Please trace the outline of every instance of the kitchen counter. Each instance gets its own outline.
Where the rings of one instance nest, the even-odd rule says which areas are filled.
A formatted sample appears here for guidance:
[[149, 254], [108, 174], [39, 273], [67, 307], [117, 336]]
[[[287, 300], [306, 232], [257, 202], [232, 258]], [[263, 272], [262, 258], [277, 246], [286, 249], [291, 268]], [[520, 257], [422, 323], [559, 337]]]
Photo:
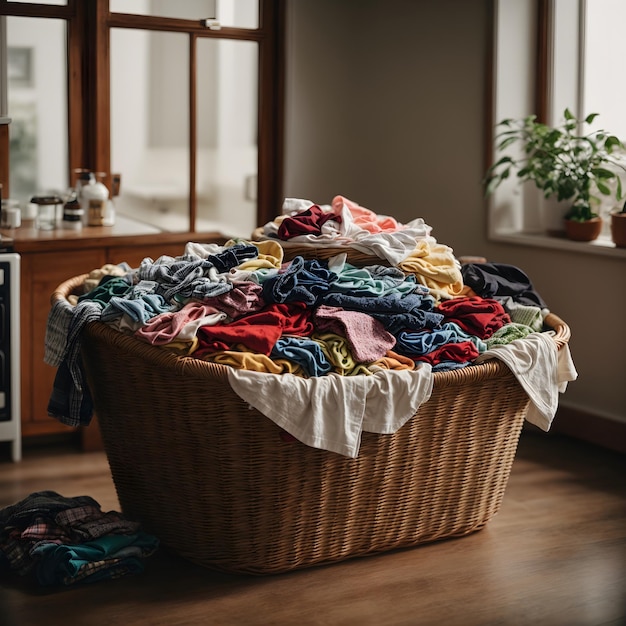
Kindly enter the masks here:
[[84, 226], [80, 229], [71, 229], [64, 227], [62, 222], [58, 222], [57, 228], [50, 230], [37, 229], [33, 220], [24, 220], [19, 228], [0, 230], [3, 245], [7, 247], [7, 242], [12, 240], [14, 251], [18, 253], [91, 249], [102, 247], [133, 245], [184, 244], [190, 241], [214, 241], [218, 239], [227, 240], [225, 236], [217, 231], [198, 233], [164, 231], [152, 225], [123, 216], [118, 215], [114, 226]]

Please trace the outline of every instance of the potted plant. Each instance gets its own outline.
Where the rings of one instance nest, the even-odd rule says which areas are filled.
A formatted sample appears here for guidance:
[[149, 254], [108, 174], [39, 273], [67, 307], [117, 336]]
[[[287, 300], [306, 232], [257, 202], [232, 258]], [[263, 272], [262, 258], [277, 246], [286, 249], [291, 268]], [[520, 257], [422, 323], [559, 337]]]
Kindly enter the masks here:
[[497, 151], [502, 152], [515, 144], [521, 147], [521, 156], [506, 154], [498, 159], [488, 170], [484, 180], [486, 194], [490, 194], [514, 172], [520, 181], [532, 181], [545, 197], [568, 202], [568, 209], [564, 216], [566, 233], [569, 238], [589, 242], [599, 235], [602, 221], [596, 210], [600, 202], [597, 193], [622, 199], [622, 183], [616, 172], [616, 166], [626, 171], [615, 152], [624, 148], [622, 142], [615, 136], [599, 130], [583, 136], [579, 130], [583, 122], [590, 125], [599, 114], [594, 113], [581, 120], [576, 119], [568, 108], [564, 112], [564, 120], [560, 125], [552, 127], [537, 121], [534, 114], [518, 120], [506, 119], [497, 124], [502, 130], [495, 137]]
[[620, 210], [611, 212], [611, 231], [612, 239], [617, 248], [626, 248], [626, 201]]

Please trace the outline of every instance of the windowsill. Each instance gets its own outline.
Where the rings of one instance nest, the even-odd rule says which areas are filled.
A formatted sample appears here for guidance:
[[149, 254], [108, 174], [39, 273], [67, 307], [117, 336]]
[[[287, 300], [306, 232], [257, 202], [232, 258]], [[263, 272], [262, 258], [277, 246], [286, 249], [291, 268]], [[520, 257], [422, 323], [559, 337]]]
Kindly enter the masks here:
[[512, 231], [510, 232], [500, 232], [490, 233], [489, 240], [499, 242], [503, 242], [533, 247], [537, 247], [555, 250], [565, 250], [580, 253], [626, 259], [626, 248], [616, 248], [610, 239], [605, 237], [601, 237], [592, 242], [578, 242], [569, 240], [564, 237], [525, 233], [521, 232]]

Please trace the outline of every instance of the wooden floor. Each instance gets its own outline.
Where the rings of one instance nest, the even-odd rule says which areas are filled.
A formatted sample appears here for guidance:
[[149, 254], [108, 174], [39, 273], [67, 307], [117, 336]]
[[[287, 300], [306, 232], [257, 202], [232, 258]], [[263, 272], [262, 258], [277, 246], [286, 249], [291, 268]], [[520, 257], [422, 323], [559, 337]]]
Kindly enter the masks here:
[[[432, 625], [577, 626], [626, 624], [626, 457], [573, 440], [524, 431], [501, 510], [483, 530], [463, 538], [277, 576], [255, 577], [218, 574], [188, 563], [161, 550], [147, 560], [145, 573], [116, 580], [52, 591], [25, 585], [23, 581], [5, 575], [0, 580], [0, 625], [5, 626], [69, 625], [178, 625], [182, 624], [237, 625]], [[67, 496], [92, 495], [106, 510], [119, 509], [104, 453], [77, 453], [65, 448], [26, 449], [23, 462], [13, 465], [8, 454], [0, 456], [0, 507], [16, 502], [36, 490], [51, 489]]]

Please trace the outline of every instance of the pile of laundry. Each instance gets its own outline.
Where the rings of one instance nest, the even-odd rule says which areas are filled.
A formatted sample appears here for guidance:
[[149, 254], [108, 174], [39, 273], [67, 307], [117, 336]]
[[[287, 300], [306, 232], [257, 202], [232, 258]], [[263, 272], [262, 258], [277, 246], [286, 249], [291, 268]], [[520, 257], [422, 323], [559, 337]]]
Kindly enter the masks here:
[[40, 585], [71, 585], [77, 583], [88, 583], [140, 573], [144, 568], [143, 560], [154, 553], [159, 545], [155, 537], [140, 530], [138, 523], [125, 519], [120, 513], [113, 511], [103, 512], [98, 502], [89, 496], [65, 497], [53, 491], [41, 491], [31, 494], [21, 501], [0, 510], [0, 571], [14, 572], [21, 576], [33, 576]]
[[[437, 242], [421, 217], [405, 225], [337, 195], [331, 205], [320, 206], [309, 201], [286, 198], [282, 215], [256, 231], [253, 240], [232, 240], [223, 245], [189, 242], [180, 257], [145, 258], [138, 268], [112, 264], [92, 271], [84, 286], [85, 293], [55, 302], [48, 317], [45, 362], [58, 368], [48, 410], [52, 416], [72, 426], [88, 424], [92, 413], [90, 394], [83, 382], [79, 335], [87, 322], [98, 320], [143, 342], [183, 355], [229, 366], [230, 385], [241, 397], [300, 438], [303, 430], [285, 422], [284, 413], [293, 414], [293, 403], [308, 407], [316, 403], [323, 414], [325, 396], [333, 407], [354, 392], [360, 402], [383, 389], [390, 401], [386, 412], [378, 412], [384, 422], [372, 425], [376, 432], [390, 432], [399, 425], [394, 418], [402, 398], [407, 398], [406, 419], [429, 397], [434, 372], [464, 368], [501, 354], [492, 351], [530, 336], [521, 350], [530, 354], [509, 356], [511, 364], [522, 355], [526, 374], [533, 368], [532, 385], [524, 378], [540, 414], [535, 422], [547, 430], [556, 409], [557, 353], [543, 326], [548, 307], [523, 270], [507, 264], [475, 263], [461, 265], [449, 246]], [[334, 254], [324, 261], [286, 253], [295, 246], [331, 246]], [[353, 249], [372, 256], [368, 265], [351, 265], [347, 251]], [[281, 407], [279, 397], [291, 399], [292, 406]], [[557, 378], [573, 376], [573, 365]], [[346, 407], [346, 421], [354, 407]]]

